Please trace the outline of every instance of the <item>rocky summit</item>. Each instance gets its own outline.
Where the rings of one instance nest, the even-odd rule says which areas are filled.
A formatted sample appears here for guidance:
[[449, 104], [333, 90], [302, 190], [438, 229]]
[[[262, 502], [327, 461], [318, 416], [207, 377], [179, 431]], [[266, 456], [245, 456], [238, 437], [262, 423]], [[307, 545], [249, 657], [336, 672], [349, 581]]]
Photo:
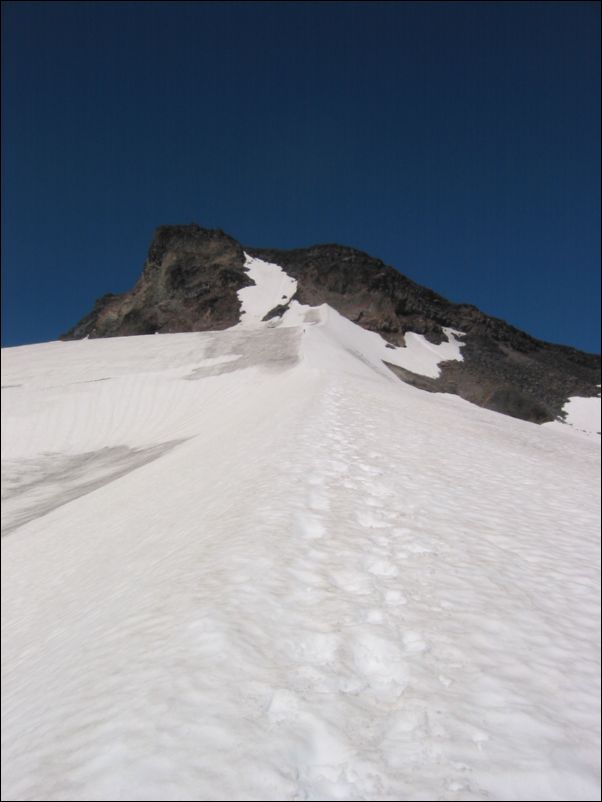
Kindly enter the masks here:
[[392, 266], [351, 247], [329, 244], [286, 250], [246, 247], [220, 230], [206, 229], [194, 224], [163, 226], [157, 228], [140, 278], [132, 290], [121, 295], [106, 294], [97, 301], [92, 311], [61, 338], [65, 340], [133, 335], [220, 330], [237, 325], [242, 317], [238, 291], [254, 283], [245, 269], [245, 254], [279, 265], [298, 284], [294, 298], [268, 312], [266, 320], [284, 315], [291, 300], [311, 306], [327, 304], [364, 329], [378, 333], [394, 347], [403, 346], [406, 333], [415, 332], [434, 344], [447, 341], [446, 327], [462, 333], [462, 360], [442, 361], [438, 378], [427, 377], [394, 365], [387, 366], [403, 381], [425, 391], [455, 394], [482, 407], [536, 423], [562, 419], [564, 406], [570, 397], [591, 397], [600, 395], [600, 356], [541, 341], [467, 304], [456, 304], [409, 279]]

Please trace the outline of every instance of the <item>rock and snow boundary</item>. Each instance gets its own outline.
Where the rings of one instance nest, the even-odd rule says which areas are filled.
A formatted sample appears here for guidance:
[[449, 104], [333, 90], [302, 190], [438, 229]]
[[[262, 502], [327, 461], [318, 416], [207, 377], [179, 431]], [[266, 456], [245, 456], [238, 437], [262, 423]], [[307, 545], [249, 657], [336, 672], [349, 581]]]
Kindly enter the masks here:
[[238, 291], [238, 296], [241, 303], [241, 312], [240, 325], [246, 327], [256, 326], [261, 323], [266, 315], [274, 308], [287, 305], [295, 293], [297, 288], [296, 280], [288, 276], [278, 265], [272, 264], [245, 254], [245, 268], [249, 276], [255, 283]]
[[602, 410], [600, 397], [592, 397], [588, 398], [578, 397], [569, 398], [563, 410], [565, 416], [562, 421], [556, 421], [544, 425], [556, 427], [568, 427], [587, 436], [599, 437], [602, 429], [601, 412]]
[[[448, 327], [442, 329], [448, 340], [436, 346], [421, 335], [410, 331], [405, 336], [405, 347], [394, 347], [377, 334], [366, 330], [348, 320], [326, 304], [319, 307], [307, 307], [293, 300], [298, 283], [279, 266], [245, 254], [245, 267], [255, 284], [237, 292], [241, 302], [241, 320], [239, 325], [246, 328], [300, 326], [307, 322], [328, 322], [327, 332], [322, 332], [321, 341], [335, 339], [336, 347], [354, 355], [383, 375], [389, 374], [383, 363], [399, 367], [418, 375], [435, 379], [441, 375], [440, 363], [453, 360], [462, 361], [463, 333]], [[568, 399], [564, 409], [564, 419], [543, 425], [554, 428], [569, 426], [574, 431], [587, 436], [599, 437], [601, 428], [601, 399], [576, 397]], [[265, 318], [276, 309], [280, 312], [269, 320]], [[320, 355], [314, 348], [313, 359], [320, 361]]]
[[[241, 319], [239, 325], [247, 328], [261, 326], [298, 326], [306, 322], [328, 321], [331, 332], [335, 332], [346, 347], [372, 364], [375, 369], [386, 374], [382, 369], [382, 363], [387, 362], [424, 376], [436, 378], [440, 375], [439, 362], [451, 360], [462, 360], [462, 333], [449, 328], [443, 329], [448, 341], [435, 346], [422, 336], [411, 332], [406, 335], [406, 347], [395, 347], [387, 343], [380, 335], [366, 330], [348, 320], [326, 304], [319, 307], [304, 306], [292, 300], [297, 288], [297, 282], [286, 274], [281, 267], [245, 254], [245, 268], [255, 284], [239, 291], [238, 295], [241, 302]], [[268, 320], [264, 319], [277, 308], [281, 309], [280, 314]]]

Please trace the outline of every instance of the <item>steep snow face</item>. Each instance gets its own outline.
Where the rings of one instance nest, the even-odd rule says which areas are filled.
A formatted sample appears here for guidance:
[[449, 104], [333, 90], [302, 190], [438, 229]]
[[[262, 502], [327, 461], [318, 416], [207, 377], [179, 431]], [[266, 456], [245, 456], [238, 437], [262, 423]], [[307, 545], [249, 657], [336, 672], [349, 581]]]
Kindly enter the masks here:
[[297, 281], [289, 276], [278, 266], [250, 256], [245, 253], [245, 267], [251, 279], [256, 283], [252, 286], [246, 287], [237, 293], [241, 303], [241, 319], [239, 325], [248, 326], [255, 326], [259, 324], [265, 315], [279, 305], [286, 305], [297, 290]]
[[311, 310], [293, 302], [282, 318], [260, 324], [276, 292], [249, 308], [249, 322], [222, 332], [78, 341], [8, 349], [3, 353], [2, 410], [3, 501], [2, 584], [3, 800], [366, 799], [599, 800], [599, 445], [569, 428], [539, 427], [467, 404], [458, 397], [425, 393], [399, 382], [381, 362], [393, 353], [378, 336], [362, 330], [326, 306]]

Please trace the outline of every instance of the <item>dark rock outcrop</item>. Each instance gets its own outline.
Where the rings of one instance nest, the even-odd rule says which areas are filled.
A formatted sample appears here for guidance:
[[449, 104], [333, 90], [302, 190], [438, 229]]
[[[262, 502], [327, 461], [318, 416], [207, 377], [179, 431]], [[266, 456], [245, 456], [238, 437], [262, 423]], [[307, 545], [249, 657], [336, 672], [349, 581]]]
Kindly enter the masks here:
[[204, 229], [197, 225], [177, 226], [163, 226], [157, 229], [139, 280], [131, 291], [120, 295], [107, 294], [98, 300], [90, 314], [64, 335], [62, 339], [79, 339], [85, 337], [103, 337], [226, 329], [239, 321], [240, 307], [237, 290], [253, 283], [244, 269], [244, 256], [242, 246], [222, 231]]
[[[440, 378], [430, 379], [389, 365], [402, 380], [427, 391], [454, 393], [480, 406], [537, 423], [558, 418], [568, 397], [599, 395], [600, 357], [573, 348], [545, 343], [467, 304], [455, 304], [417, 284], [383, 262], [353, 248], [337, 245], [321, 245], [291, 250], [244, 248], [249, 254], [277, 264], [299, 282], [295, 299], [310, 306], [326, 303], [357, 324], [381, 335], [391, 344], [403, 346], [406, 331], [422, 334], [430, 341], [437, 344], [447, 339], [442, 327], [451, 327], [464, 333], [463, 361], [442, 362]], [[141, 277], [130, 293], [103, 296], [86, 317], [65, 335], [63, 339], [225, 329], [238, 323], [241, 314], [237, 291], [252, 282], [244, 269], [243, 246], [220, 230], [206, 230], [197, 225], [164, 226], [156, 230]], [[284, 305], [267, 314], [266, 319], [285, 310]]]

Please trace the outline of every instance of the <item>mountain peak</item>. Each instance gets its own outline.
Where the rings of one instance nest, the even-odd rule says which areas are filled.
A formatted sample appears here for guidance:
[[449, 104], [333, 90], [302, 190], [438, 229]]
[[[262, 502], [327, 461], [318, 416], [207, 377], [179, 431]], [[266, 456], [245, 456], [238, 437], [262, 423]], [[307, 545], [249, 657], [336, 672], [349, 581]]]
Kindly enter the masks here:
[[[463, 334], [463, 361], [443, 361], [439, 377], [426, 377], [394, 365], [388, 366], [400, 379], [422, 390], [457, 394], [474, 404], [540, 424], [560, 417], [568, 398], [599, 396], [600, 358], [571, 348], [543, 342], [468, 303], [455, 304], [430, 289], [421, 286], [381, 260], [352, 247], [331, 243], [287, 250], [246, 247], [220, 229], [209, 229], [193, 223], [182, 225], [163, 225], [156, 229], [141, 276], [132, 290], [120, 295], [107, 294], [97, 301], [92, 311], [62, 338], [75, 339], [195, 331], [221, 330], [238, 325], [242, 318], [239, 292], [254, 283], [245, 260], [250, 257], [278, 267], [296, 283], [295, 301], [310, 307], [326, 304], [357, 325], [381, 336], [392, 348], [403, 348], [410, 333], [435, 346], [448, 342], [447, 328]], [[277, 302], [264, 319], [285, 314], [287, 306]]]

